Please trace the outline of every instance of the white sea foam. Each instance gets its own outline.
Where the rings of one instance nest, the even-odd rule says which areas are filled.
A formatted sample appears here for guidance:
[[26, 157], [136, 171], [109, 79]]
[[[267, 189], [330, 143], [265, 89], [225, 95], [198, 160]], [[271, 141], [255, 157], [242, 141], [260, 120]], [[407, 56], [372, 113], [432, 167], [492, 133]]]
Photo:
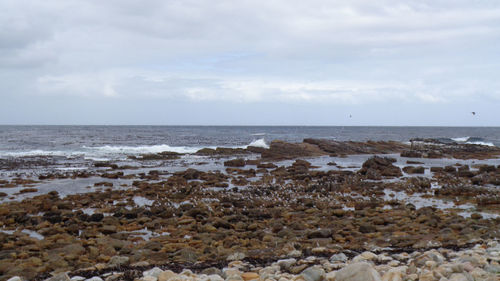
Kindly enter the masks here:
[[[77, 150], [61, 151], [39, 150], [15, 151], [0, 151], [0, 157], [21, 157], [44, 156], [80, 157], [84, 156], [84, 159], [98, 161], [106, 161], [117, 158], [126, 159], [126, 155], [135, 155], [156, 153], [165, 152], [174, 152], [184, 154], [191, 154], [195, 153], [201, 149], [206, 148], [216, 149], [218, 146], [171, 146], [166, 144], [161, 144], [157, 145], [120, 146], [115, 146], [109, 145], [92, 147], [90, 146], [84, 146]], [[220, 147], [237, 148], [241, 148], [245, 149], [249, 146], [269, 148], [264, 139], [262, 138], [252, 141], [249, 145], [237, 146], [219, 146]]]
[[176, 146], [171, 146], [164, 144], [159, 145], [141, 146], [109, 146], [109, 145], [98, 147], [88, 147], [84, 146], [85, 149], [97, 151], [107, 154], [137, 154], [158, 153], [168, 151], [168, 152], [187, 153], [194, 153], [204, 147], [198, 147]]
[[269, 147], [265, 141], [264, 138], [262, 138], [251, 142], [247, 147], [249, 146], [258, 147], [267, 148], [265, 149], [269, 148]]
[[0, 151], [0, 156], [7, 157], [26, 157], [33, 156], [60, 156], [67, 157], [83, 155], [84, 153], [85, 152], [77, 151], [58, 151], [38, 150], [30, 150], [26, 151]]
[[485, 146], [496, 146], [493, 143], [489, 142], [475, 141], [471, 141], [473, 142], [466, 142], [466, 144], [484, 145]]
[[263, 136], [267, 134], [265, 133], [255, 133], [250, 135], [257, 136]]
[[454, 141], [459, 142], [465, 142], [471, 137], [467, 136], [465, 137], [450, 138]]

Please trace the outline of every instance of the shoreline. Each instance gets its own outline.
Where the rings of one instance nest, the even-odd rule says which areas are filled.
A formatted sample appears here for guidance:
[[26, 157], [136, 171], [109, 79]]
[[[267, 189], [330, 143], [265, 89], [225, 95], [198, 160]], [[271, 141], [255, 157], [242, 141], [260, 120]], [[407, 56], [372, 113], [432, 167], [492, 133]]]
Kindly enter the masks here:
[[[147, 154], [132, 159], [139, 167], [127, 167], [120, 163], [92, 161], [92, 168], [85, 170], [68, 170], [63, 173], [30, 174], [22, 170], [30, 164], [35, 172], [52, 163], [49, 159], [39, 162], [15, 162], [11, 169], [21, 175], [0, 182], [0, 192], [19, 189], [19, 195], [9, 194], [4, 196], [22, 196], [23, 201], [1, 201], [0, 256], [3, 262], [0, 272], [4, 277], [20, 275], [41, 280], [49, 274], [86, 268], [100, 264], [104, 266], [123, 257], [128, 259], [124, 266], [140, 262], [156, 265], [166, 262], [182, 265], [211, 262], [223, 266], [231, 255], [238, 254], [244, 260], [254, 262], [293, 257], [307, 259], [313, 254], [324, 257], [351, 250], [351, 256], [392, 246], [396, 251], [451, 249], [455, 252], [460, 248], [500, 240], [500, 188], [500, 148], [476, 145], [424, 142], [414, 146], [393, 142], [342, 142], [306, 138], [303, 143], [272, 142], [267, 149], [262, 147], [203, 149], [197, 152], [196, 162], [184, 162], [182, 154], [170, 153]], [[95, 178], [85, 193], [71, 194], [62, 192], [65, 186]], [[54, 190], [34, 196], [42, 184], [53, 185], [59, 181], [67, 181]], [[345, 161], [343, 166], [331, 160]], [[390, 256], [399, 254], [386, 251]]]

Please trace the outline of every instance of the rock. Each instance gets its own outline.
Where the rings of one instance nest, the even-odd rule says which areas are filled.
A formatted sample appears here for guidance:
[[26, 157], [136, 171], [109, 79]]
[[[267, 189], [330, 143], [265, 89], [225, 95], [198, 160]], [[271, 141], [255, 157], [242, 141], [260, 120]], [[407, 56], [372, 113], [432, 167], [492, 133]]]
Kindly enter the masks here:
[[406, 272], [407, 267], [398, 267], [396, 268], [392, 268], [382, 276], [382, 281], [403, 281], [404, 276], [404, 272]]
[[345, 262], [349, 259], [348, 258], [344, 253], [338, 253], [340, 254], [335, 254], [330, 257], [330, 262]]
[[227, 257], [227, 261], [239, 261], [243, 260], [246, 256], [244, 253], [240, 252], [236, 252], [232, 254]]
[[44, 280], [47, 281], [70, 281], [70, 279], [68, 275], [66, 274], [68, 273], [60, 273], [50, 278]]
[[85, 277], [79, 276], [74, 276], [69, 280], [74, 281], [82, 281], [86, 279]]
[[151, 276], [156, 278], [164, 271], [157, 267], [155, 267], [151, 269], [143, 272], [143, 277], [146, 277]]
[[366, 261], [376, 260], [378, 257], [377, 255], [371, 252], [367, 251], [366, 251], [353, 258], [353, 262], [357, 262]]
[[190, 248], [184, 248], [175, 253], [178, 255], [181, 261], [186, 262], [192, 263], [196, 262], [198, 258], [198, 254]]
[[291, 251], [286, 255], [293, 258], [298, 258], [302, 256], [302, 252], [299, 250], [293, 250]]
[[407, 166], [403, 168], [403, 171], [408, 174], [424, 174], [425, 172], [425, 168], [421, 166], [413, 167], [415, 166]]
[[370, 233], [377, 232], [377, 228], [374, 225], [366, 223], [362, 223], [359, 227], [359, 231], [362, 233]]
[[23, 279], [22, 278], [18, 276], [13, 276], [15, 277], [12, 277], [6, 281], [23, 281]]
[[110, 267], [117, 267], [121, 266], [126, 265], [129, 263], [129, 257], [123, 256], [112, 256], [108, 263], [109, 268]]
[[322, 268], [315, 266], [305, 269], [300, 275], [304, 278], [305, 281], [320, 281], [324, 280], [326, 275], [325, 271]]
[[309, 239], [320, 238], [330, 238], [332, 235], [332, 230], [330, 229], [319, 229], [312, 231], [307, 234], [307, 238]]
[[246, 272], [241, 275], [241, 277], [242, 277], [244, 281], [257, 280], [259, 279], [259, 274], [258, 274], [254, 272]]
[[89, 279], [86, 279], [86, 281], [103, 281], [103, 279], [99, 277], [93, 277]]
[[500, 274], [500, 265], [496, 264], [489, 264], [491, 265], [487, 265], [484, 269], [485, 269], [485, 271], [496, 274]]
[[159, 281], [168, 281], [168, 280], [177, 276], [177, 274], [170, 270], [167, 270], [162, 272], [157, 276], [158, 280]]
[[207, 268], [202, 271], [201, 270], [201, 274], [212, 275], [224, 276], [222, 271], [218, 268], [214, 267], [209, 267], [211, 268]]
[[298, 158], [299, 157], [312, 157], [317, 156], [326, 155], [327, 153], [323, 151], [315, 145], [307, 143], [289, 143], [279, 140], [275, 140], [271, 142], [269, 149], [265, 150], [261, 153], [261, 158], [266, 159], [281, 160]]
[[370, 264], [362, 262], [360, 263], [353, 263], [338, 271], [335, 278], [335, 281], [381, 281], [381, 278], [378, 272], [373, 269]]
[[105, 225], [99, 230], [104, 234], [109, 234], [116, 233], [117, 231], [117, 227], [113, 225]]
[[291, 267], [292, 266], [297, 263], [297, 260], [294, 258], [290, 258], [288, 259], [278, 260], [277, 263], [280, 266], [281, 270], [289, 271]]
[[452, 274], [448, 280], [451, 281], [469, 281], [469, 279], [463, 274], [459, 273], [456, 273]]
[[393, 158], [375, 156], [363, 162], [362, 168], [358, 172], [359, 174], [364, 175], [369, 179], [378, 180], [382, 177], [401, 177], [402, 173], [400, 168], [391, 164], [397, 160]]
[[241, 158], [237, 158], [239, 159], [235, 159], [229, 160], [224, 162], [224, 166], [231, 167], [244, 167], [245, 165], [245, 160]]
[[335, 281], [336, 276], [336, 272], [334, 271], [330, 271], [332, 272], [328, 272], [325, 277], [326, 281]]
[[144, 281], [157, 281], [158, 279], [156, 277], [152, 276], [147, 276], [140, 279], [137, 280]]

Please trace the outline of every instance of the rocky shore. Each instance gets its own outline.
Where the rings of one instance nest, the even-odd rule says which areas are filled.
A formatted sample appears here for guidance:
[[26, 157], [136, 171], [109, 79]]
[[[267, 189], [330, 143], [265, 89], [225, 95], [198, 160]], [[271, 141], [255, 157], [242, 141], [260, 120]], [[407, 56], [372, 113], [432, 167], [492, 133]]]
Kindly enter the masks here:
[[[0, 183], [0, 266], [0, 280], [70, 280], [245, 280], [300, 280], [310, 281], [333, 280], [499, 280], [500, 239], [500, 149], [495, 147], [416, 140], [408, 144], [393, 142], [341, 142], [307, 139], [300, 143], [272, 142], [269, 148], [251, 147], [244, 149], [204, 149], [192, 155], [161, 153], [135, 157], [132, 163], [93, 161], [88, 168], [61, 172], [36, 172], [55, 162], [50, 158], [1, 159], [0, 166], [3, 171], [12, 171]], [[76, 193], [68, 191], [83, 184]]]

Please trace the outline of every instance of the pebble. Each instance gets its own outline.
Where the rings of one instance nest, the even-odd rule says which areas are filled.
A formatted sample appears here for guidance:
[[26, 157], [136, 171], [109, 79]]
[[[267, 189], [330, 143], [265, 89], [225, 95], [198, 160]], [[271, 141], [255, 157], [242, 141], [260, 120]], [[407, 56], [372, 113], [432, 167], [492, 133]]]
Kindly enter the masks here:
[[[220, 269], [214, 267], [205, 269], [199, 275], [186, 268], [179, 274], [169, 270], [165, 270], [155, 267], [142, 272], [142, 278], [135, 280], [142, 281], [260, 281], [416, 281], [469, 281], [474, 280], [497, 281], [500, 274], [500, 266], [497, 261], [493, 259], [497, 253], [498, 243], [488, 247], [479, 247], [458, 251], [454, 251], [443, 249], [420, 252], [392, 254], [383, 253], [364, 252], [350, 260], [344, 253], [333, 254], [329, 259], [313, 256], [307, 257], [302, 259], [290, 258], [278, 260], [270, 266], [258, 267], [253, 266], [247, 262], [239, 260], [231, 261], [226, 268]], [[103, 281], [120, 280], [125, 273], [116, 272], [116, 267], [114, 272], [107, 272], [102, 275], [86, 279], [80, 276], [75, 276], [70, 279], [67, 273], [59, 273], [45, 281]], [[16, 276], [6, 281], [25, 281], [20, 277]], [[118, 262], [126, 260], [116, 256], [111, 258]], [[242, 256], [237, 252], [235, 256]]]

